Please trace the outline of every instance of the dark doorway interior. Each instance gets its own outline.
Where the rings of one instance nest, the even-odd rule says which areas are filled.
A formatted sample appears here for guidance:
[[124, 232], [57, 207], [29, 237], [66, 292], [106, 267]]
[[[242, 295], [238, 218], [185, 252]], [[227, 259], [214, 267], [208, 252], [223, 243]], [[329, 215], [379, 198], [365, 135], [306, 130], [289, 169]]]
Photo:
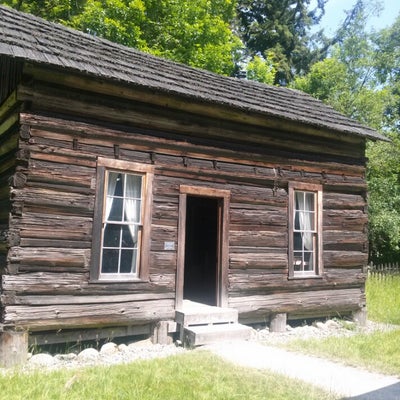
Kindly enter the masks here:
[[187, 196], [186, 224], [185, 264], [184, 271], [184, 299], [186, 299], [210, 305], [217, 305], [218, 246], [218, 199], [203, 197]]

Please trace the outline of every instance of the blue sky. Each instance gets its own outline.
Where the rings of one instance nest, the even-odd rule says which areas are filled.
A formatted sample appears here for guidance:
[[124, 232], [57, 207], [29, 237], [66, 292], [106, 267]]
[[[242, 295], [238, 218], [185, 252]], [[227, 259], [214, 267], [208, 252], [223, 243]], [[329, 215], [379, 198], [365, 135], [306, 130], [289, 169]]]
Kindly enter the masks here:
[[[329, 0], [325, 7], [325, 14], [320, 26], [325, 28], [327, 34], [332, 34], [344, 19], [345, 15], [344, 10], [348, 10], [352, 8], [356, 2], [356, 0]], [[367, 24], [368, 30], [374, 29], [379, 30], [384, 28], [392, 24], [400, 12], [400, 0], [379, 0], [382, 4], [383, 8], [379, 17], [370, 17]]]

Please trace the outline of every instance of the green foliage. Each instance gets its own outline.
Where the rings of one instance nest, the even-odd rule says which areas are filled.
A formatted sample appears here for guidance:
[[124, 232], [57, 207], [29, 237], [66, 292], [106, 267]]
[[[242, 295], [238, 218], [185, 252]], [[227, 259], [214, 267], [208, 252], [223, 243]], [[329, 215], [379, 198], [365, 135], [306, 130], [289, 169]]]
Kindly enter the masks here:
[[400, 259], [400, 138], [396, 135], [391, 135], [392, 143], [377, 142], [368, 144], [368, 154], [369, 160], [368, 167], [369, 203], [370, 225], [369, 233], [370, 241], [370, 249], [371, 259], [377, 263], [396, 259]]
[[238, 7], [239, 29], [247, 49], [252, 56], [261, 54], [267, 57], [268, 53], [272, 53], [277, 64], [276, 83], [286, 83], [291, 81], [295, 73], [299, 73], [308, 70], [313, 51], [311, 47], [312, 38], [309, 28], [318, 23], [324, 12], [324, 6], [327, 0], [319, 0], [315, 8], [310, 10], [310, 0], [292, 0], [283, 2], [279, 0], [266, 1], [254, 0], [239, 0]]
[[86, 0], [1, 0], [0, 3], [7, 5], [20, 11], [26, 12], [41, 17], [50, 21], [60, 22], [67, 21], [82, 10]]
[[241, 41], [232, 31], [230, 25], [235, 15], [235, 2], [231, 0], [201, 0], [194, 2], [187, 0], [178, 1], [174, 0], [88, 0], [82, 12], [71, 20], [70, 24], [77, 29], [92, 33], [116, 42], [196, 67], [203, 68], [220, 74], [229, 75], [234, 73], [242, 45]]
[[268, 54], [267, 60], [257, 55], [253, 57], [251, 61], [247, 63], [246, 70], [248, 79], [260, 82], [267, 84], [273, 84], [275, 80], [276, 70], [274, 63], [272, 54]]
[[132, 399], [151, 400], [174, 400], [178, 399], [193, 400], [227, 400], [231, 399], [256, 400], [301, 400], [334, 399], [331, 395], [309, 385], [274, 374], [234, 366], [207, 352], [201, 351], [193, 351], [183, 355], [148, 361], [135, 362], [131, 364], [75, 370], [65, 370], [48, 373], [21, 374], [17, 372], [13, 374], [0, 377], [0, 389], [1, 397], [8, 400], [62, 399], [66, 400], [99, 399], [128, 400]]
[[366, 284], [367, 306], [369, 319], [375, 321], [393, 324], [400, 325], [400, 275], [386, 275], [372, 274], [368, 276]]

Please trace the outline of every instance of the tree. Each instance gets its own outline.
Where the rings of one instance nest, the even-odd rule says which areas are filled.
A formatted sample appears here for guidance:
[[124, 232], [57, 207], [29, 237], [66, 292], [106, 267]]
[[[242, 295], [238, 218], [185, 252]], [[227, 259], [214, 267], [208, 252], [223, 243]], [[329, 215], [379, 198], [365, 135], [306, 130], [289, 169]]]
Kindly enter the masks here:
[[0, 3], [5, 4], [20, 11], [32, 14], [54, 22], [62, 22], [70, 20], [75, 15], [81, 12], [84, 6], [85, 0], [14, 0], [1, 0]]
[[308, 10], [311, 0], [289, 0], [285, 1], [277, 0], [264, 1], [260, 0], [239, 0], [238, 10], [239, 32], [251, 56], [258, 55], [267, 58], [269, 54], [273, 54], [275, 63], [278, 67], [275, 82], [281, 84], [285, 84], [291, 81], [294, 75], [308, 70], [310, 56], [312, 51], [308, 45], [311, 41], [310, 28], [318, 23], [324, 13], [324, 5], [329, 0], [319, 0], [315, 9]]
[[246, 67], [246, 71], [247, 79], [256, 81], [272, 85], [274, 83], [277, 70], [274, 64], [273, 59], [273, 55], [269, 54], [266, 60], [263, 57], [256, 55], [247, 63]]
[[364, 7], [359, 7], [357, 14], [343, 36], [340, 45], [335, 46], [331, 52], [332, 56], [312, 66], [309, 75], [295, 79], [293, 86], [309, 93], [329, 104], [346, 115], [374, 128], [391, 138], [392, 142], [369, 142], [367, 146], [367, 178], [369, 193], [369, 227], [370, 259], [377, 262], [400, 257], [400, 174], [399, 99], [398, 73], [400, 44], [395, 39], [400, 37], [400, 24], [398, 19], [392, 27], [377, 33], [367, 34], [365, 30], [366, 13]]
[[82, 31], [108, 39], [115, 42], [193, 66], [209, 70], [220, 74], [231, 75], [235, 73], [239, 59], [242, 53], [243, 44], [232, 28], [234, 24], [236, 13], [236, 0], [65, 0], [0, 0], [1, 2], [17, 9], [37, 15], [51, 21], [60, 22]]
[[195, 2], [187, 0], [88, 0], [82, 12], [73, 18], [71, 23], [75, 28], [101, 36], [113, 41], [193, 66], [209, 70], [221, 74], [230, 75], [234, 73], [242, 47], [241, 40], [231, 31], [231, 25], [235, 15], [235, 0], [199, 0]]

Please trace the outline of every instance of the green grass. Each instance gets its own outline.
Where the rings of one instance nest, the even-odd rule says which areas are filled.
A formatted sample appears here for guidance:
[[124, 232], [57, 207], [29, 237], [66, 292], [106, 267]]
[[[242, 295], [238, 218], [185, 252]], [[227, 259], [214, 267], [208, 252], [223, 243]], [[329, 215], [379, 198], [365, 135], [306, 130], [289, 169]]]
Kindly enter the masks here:
[[301, 340], [297, 340], [287, 344], [285, 348], [331, 359], [339, 361], [343, 361], [347, 364], [354, 366], [361, 366], [370, 370], [400, 376], [400, 352], [398, 351], [400, 340], [400, 328], [390, 332], [378, 332], [371, 334], [360, 334], [350, 337], [330, 337], [325, 339]]
[[[400, 326], [399, 329], [389, 332], [378, 332], [371, 334], [359, 334], [349, 338], [337, 337], [332, 337], [321, 340], [297, 340], [285, 346], [290, 349], [306, 353], [343, 361], [351, 365], [364, 367], [373, 370], [389, 374], [394, 374], [400, 376], [400, 352], [398, 351], [400, 340]], [[386, 276], [370, 275], [367, 280], [366, 289], [368, 318], [373, 321], [391, 324], [400, 325], [400, 282], [400, 276]]]
[[0, 397], [9, 400], [25, 399], [68, 400], [103, 399], [118, 400], [126, 399], [155, 400], [195, 400], [227, 400], [231, 399], [244, 400], [297, 400], [336, 399], [333, 395], [322, 391], [304, 383], [261, 371], [237, 367], [205, 351], [192, 351], [192, 352], [166, 358], [137, 362], [133, 364], [72, 370], [54, 371], [50, 373], [37, 372], [33, 373], [13, 373], [7, 376], [0, 376]]
[[368, 276], [366, 287], [367, 304], [368, 314], [368, 318], [374, 321], [382, 322], [400, 325], [400, 275], [388, 276], [380, 276], [377, 274], [372, 274]]

